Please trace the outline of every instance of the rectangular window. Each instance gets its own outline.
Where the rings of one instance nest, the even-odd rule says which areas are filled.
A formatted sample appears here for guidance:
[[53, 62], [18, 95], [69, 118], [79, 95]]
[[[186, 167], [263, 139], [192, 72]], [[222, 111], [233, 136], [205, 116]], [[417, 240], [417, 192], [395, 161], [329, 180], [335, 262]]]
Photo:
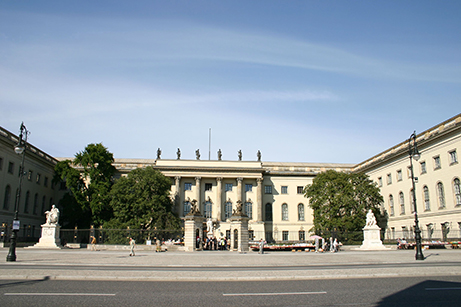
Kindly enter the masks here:
[[427, 162], [423, 161], [421, 163], [420, 161], [421, 170], [421, 174], [425, 174], [427, 172], [426, 167], [426, 163]]
[[227, 192], [232, 191], [233, 185], [232, 183], [226, 183], [225, 186], [225, 191]]
[[0, 172], [3, 168], [3, 158], [0, 157]]
[[282, 231], [282, 240], [284, 241], [288, 241], [289, 237], [289, 231]]
[[392, 184], [392, 176], [389, 172], [389, 174], [387, 174], [387, 183], [388, 185]]
[[212, 189], [212, 184], [210, 183], [205, 183], [205, 191], [211, 191]]
[[250, 184], [245, 184], [245, 192], [252, 192], [252, 186], [254, 185]]
[[265, 194], [272, 194], [272, 186], [270, 185], [266, 185], [265, 188]]
[[378, 187], [382, 187], [383, 186], [383, 182], [382, 177], [379, 177], [378, 180]]
[[288, 194], [288, 186], [281, 186], [281, 194]]
[[254, 238], [254, 230], [248, 230], [249, 240], [254, 240], [255, 236]]
[[30, 182], [32, 179], [33, 171], [29, 170], [27, 178]]
[[440, 169], [441, 167], [441, 165], [440, 156], [436, 156], [432, 159], [434, 159], [434, 167], [435, 171], [436, 169]]
[[44, 186], [47, 187], [48, 187], [48, 177], [45, 177], [44, 182]]
[[185, 183], [184, 188], [185, 191], [189, 191], [192, 190], [192, 183]]
[[397, 181], [402, 181], [402, 170], [397, 170]]
[[407, 175], [410, 180], [411, 178], [411, 168], [409, 165], [407, 168]]
[[8, 173], [13, 174], [14, 172], [14, 164], [13, 162], [9, 162], [8, 169]]
[[297, 194], [303, 194], [304, 188], [303, 186], [297, 186]]
[[40, 184], [41, 178], [41, 174], [39, 173], [37, 173], [36, 178], [36, 183], [39, 184]]
[[450, 160], [450, 164], [454, 164], [458, 162], [457, 157], [457, 155], [456, 150], [451, 151], [449, 152]]

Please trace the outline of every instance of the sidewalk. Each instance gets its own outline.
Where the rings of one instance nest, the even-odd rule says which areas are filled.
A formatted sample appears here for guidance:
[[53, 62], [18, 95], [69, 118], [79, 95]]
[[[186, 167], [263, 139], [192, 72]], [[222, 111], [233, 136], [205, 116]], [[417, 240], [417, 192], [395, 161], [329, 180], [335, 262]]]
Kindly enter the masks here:
[[179, 281], [200, 280], [207, 281], [230, 280], [266, 280], [289, 279], [354, 278], [372, 277], [461, 275], [461, 250], [424, 250], [425, 261], [416, 261], [414, 250], [360, 251], [347, 249], [338, 253], [268, 252], [262, 255], [253, 252], [243, 253], [224, 251], [203, 251], [188, 253], [179, 251], [158, 253], [138, 250], [135, 257], [129, 257], [129, 251], [91, 251], [84, 249], [41, 250], [22, 248], [16, 250], [17, 262], [5, 262], [8, 249], [4, 248], [0, 250], [0, 279], [82, 279], [105, 280], [170, 280]]

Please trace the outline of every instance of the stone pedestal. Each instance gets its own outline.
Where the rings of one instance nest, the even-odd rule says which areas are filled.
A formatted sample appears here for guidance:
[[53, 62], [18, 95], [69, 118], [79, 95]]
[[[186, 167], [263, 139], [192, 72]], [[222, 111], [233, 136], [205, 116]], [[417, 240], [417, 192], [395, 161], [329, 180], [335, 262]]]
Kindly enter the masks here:
[[361, 246], [360, 246], [359, 250], [381, 250], [388, 249], [383, 245], [381, 240], [380, 237], [380, 232], [381, 228], [376, 225], [372, 225], [374, 226], [367, 226], [363, 228], [364, 238], [364, 239]]
[[197, 250], [201, 250], [201, 244], [198, 249], [196, 246], [197, 240], [197, 234], [200, 238], [204, 237], [202, 235], [204, 218], [200, 215], [186, 215], [185, 220], [185, 234], [184, 243], [185, 251], [192, 252]]
[[41, 237], [38, 243], [33, 246], [31, 247], [33, 248], [50, 249], [60, 249], [62, 248], [60, 238], [60, 228], [62, 227], [56, 224], [45, 224], [41, 225], [42, 228]]
[[231, 232], [231, 239], [230, 237], [231, 243], [230, 250], [241, 252], [249, 252], [249, 241], [248, 226], [248, 222], [249, 218], [245, 216], [237, 216], [233, 215], [230, 219], [231, 225], [230, 224]]

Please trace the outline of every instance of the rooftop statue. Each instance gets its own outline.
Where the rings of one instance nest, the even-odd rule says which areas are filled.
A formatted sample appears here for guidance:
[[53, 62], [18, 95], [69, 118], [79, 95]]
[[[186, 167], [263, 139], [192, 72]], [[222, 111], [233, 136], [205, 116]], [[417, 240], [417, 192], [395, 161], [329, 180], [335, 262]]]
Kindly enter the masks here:
[[196, 160], [200, 160], [200, 153], [198, 148], [195, 153], [196, 153]]
[[261, 160], [261, 154], [260, 150], [258, 150], [257, 155], [258, 162], [262, 161]]
[[181, 154], [180, 148], [178, 148], [176, 155], [177, 153], [177, 160], [180, 160]]
[[241, 161], [242, 161], [242, 152], [240, 149], [238, 152], [238, 160]]
[[157, 159], [161, 159], [161, 153], [162, 153], [160, 148], [158, 148], [157, 153]]
[[222, 153], [220, 148], [217, 153], [218, 157], [218, 160], [222, 160]]

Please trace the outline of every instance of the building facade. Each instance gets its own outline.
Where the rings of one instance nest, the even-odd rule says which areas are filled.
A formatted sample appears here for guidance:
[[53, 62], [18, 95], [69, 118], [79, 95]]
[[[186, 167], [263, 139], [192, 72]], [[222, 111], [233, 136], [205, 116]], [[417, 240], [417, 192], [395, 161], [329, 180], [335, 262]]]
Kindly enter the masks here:
[[[57, 160], [29, 143], [27, 143], [27, 147], [25, 153], [24, 170], [24, 174], [18, 208], [20, 224], [20, 229], [18, 235], [20, 241], [36, 241], [40, 236], [41, 229], [40, 225], [45, 222], [45, 211], [50, 209], [52, 205], [58, 202], [60, 198], [59, 190], [60, 186], [54, 186], [53, 181], [54, 170]], [[14, 148], [18, 143], [19, 137], [1, 127], [0, 128], [0, 220], [2, 227], [2, 240], [5, 241], [10, 233], [11, 226], [15, 211], [15, 204], [21, 170], [22, 155], [15, 154]]]
[[[388, 216], [388, 224], [385, 231], [387, 239], [414, 238], [414, 216], [408, 140], [399, 144], [359, 164], [262, 162], [258, 153], [256, 161], [224, 161], [218, 152], [216, 160], [200, 160], [199, 156], [194, 160], [174, 159], [162, 159], [159, 152], [156, 159], [115, 159], [116, 176], [125, 176], [134, 169], [151, 166], [172, 179], [171, 196], [175, 204], [174, 210], [182, 219], [190, 211], [192, 201], [196, 200], [202, 215], [212, 221], [218, 235], [230, 237], [230, 218], [238, 202], [242, 203], [243, 211], [249, 218], [249, 237], [256, 240], [263, 239], [280, 242], [307, 240], [311, 234], [309, 230], [313, 227], [313, 214], [303, 193], [304, 187], [312, 182], [316, 175], [330, 169], [347, 172], [364, 172], [377, 183], [384, 199], [382, 209]], [[413, 162], [414, 175], [417, 179], [415, 194], [423, 240], [448, 240], [461, 238], [461, 193], [460, 189], [461, 169], [458, 156], [461, 145], [461, 114], [417, 135], [416, 140], [422, 158]], [[29, 144], [30, 149], [26, 152], [25, 169], [19, 212], [21, 223], [20, 238], [38, 237], [40, 226], [45, 220], [43, 213], [62, 197], [62, 191], [51, 183], [57, 160]], [[15, 194], [18, 184], [20, 157], [13, 152], [19, 138], [4, 129], [0, 129], [0, 218], [3, 225], [10, 225], [13, 219]]]
[[[416, 184], [415, 185], [416, 207], [423, 240], [437, 240], [448, 241], [461, 238], [461, 192], [460, 188], [461, 172], [461, 167], [458, 154], [461, 149], [461, 114], [416, 135], [417, 146], [421, 155], [418, 161], [413, 160], [413, 170]], [[386, 237], [390, 239], [404, 238], [413, 240], [415, 223], [409, 150], [409, 139], [355, 166], [352, 171], [367, 173], [373, 181], [377, 182], [384, 200], [383, 209], [389, 216]]]

